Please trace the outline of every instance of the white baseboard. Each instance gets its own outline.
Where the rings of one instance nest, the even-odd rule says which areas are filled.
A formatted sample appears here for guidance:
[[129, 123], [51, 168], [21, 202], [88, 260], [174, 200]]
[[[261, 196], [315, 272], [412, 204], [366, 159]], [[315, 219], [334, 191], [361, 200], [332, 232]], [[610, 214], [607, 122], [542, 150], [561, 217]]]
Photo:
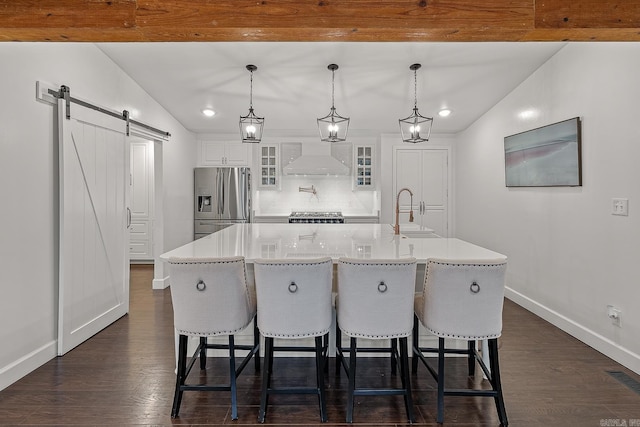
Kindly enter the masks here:
[[510, 300], [528, 310], [579, 340], [588, 345], [636, 373], [640, 374], [640, 355], [636, 354], [605, 337], [581, 325], [569, 318], [506, 286], [505, 292], [505, 296]]
[[170, 282], [169, 281], [169, 276], [168, 276], [161, 279], [153, 279], [152, 284], [152, 289], [159, 289], [157, 290], [165, 289], [169, 286]]
[[56, 357], [57, 353], [57, 343], [55, 340], [48, 343], [28, 354], [4, 367], [0, 368], [0, 390], [4, 389], [41, 366], [50, 360]]

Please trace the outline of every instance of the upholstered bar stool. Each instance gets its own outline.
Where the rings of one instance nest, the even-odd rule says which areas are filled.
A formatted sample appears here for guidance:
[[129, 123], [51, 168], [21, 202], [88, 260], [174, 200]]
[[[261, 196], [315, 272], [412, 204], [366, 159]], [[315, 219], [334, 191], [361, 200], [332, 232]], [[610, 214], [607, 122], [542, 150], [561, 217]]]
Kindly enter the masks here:
[[[437, 382], [437, 423], [444, 423], [444, 396], [486, 396], [494, 398], [500, 422], [504, 426], [508, 425], [502, 390], [498, 357], [498, 338], [501, 334], [506, 265], [506, 260], [485, 261], [429, 259], [426, 266], [424, 286], [422, 293], [416, 294], [413, 342], [413, 371], [416, 372], [419, 359], [424, 364]], [[476, 360], [492, 386], [492, 390], [464, 389], [446, 389], [445, 355], [449, 353], [467, 354], [469, 375], [474, 375]], [[427, 330], [438, 337], [438, 348], [420, 348], [418, 340], [418, 322], [422, 323]], [[490, 371], [475, 347], [476, 340], [488, 340]], [[445, 339], [467, 340], [468, 346], [467, 350], [450, 349], [445, 346]], [[433, 353], [438, 354], [438, 366], [437, 371], [428, 363], [423, 353]]]
[[[386, 395], [403, 395], [408, 421], [414, 423], [413, 407], [408, 362], [407, 337], [412, 333], [413, 303], [415, 288], [416, 258], [385, 260], [369, 260], [342, 258], [338, 261], [338, 294], [336, 303], [337, 317], [336, 329], [350, 337], [349, 360], [348, 366], [343, 355], [344, 349], [341, 342], [337, 342], [337, 355], [348, 376], [348, 392], [346, 418], [347, 423], [353, 422], [354, 396]], [[402, 387], [385, 389], [356, 388], [356, 365], [357, 353], [362, 351], [356, 347], [358, 338], [374, 340], [391, 340], [391, 347], [397, 351], [398, 346], [394, 344], [394, 340], [399, 339], [399, 355], [394, 355], [400, 362], [400, 367]], [[371, 350], [364, 347], [363, 351]]]
[[[244, 257], [202, 259], [176, 258], [169, 259], [169, 267], [175, 331], [178, 335], [178, 361], [175, 392], [172, 410], [172, 418], [178, 416], [184, 391], [231, 391], [231, 419], [237, 419], [236, 379], [253, 356], [255, 359], [255, 368], [259, 372], [259, 337], [255, 323], [256, 307], [255, 289], [247, 283]], [[220, 385], [206, 384], [187, 384], [186, 379], [199, 355], [201, 370], [206, 367], [206, 349], [229, 349], [229, 383]], [[234, 335], [247, 327], [254, 320], [253, 345], [235, 345]], [[187, 366], [188, 337], [200, 337], [199, 344]], [[228, 336], [228, 344], [209, 344], [206, 337]], [[237, 368], [235, 350], [250, 350]]]
[[[261, 401], [258, 419], [261, 423], [265, 421], [269, 395], [276, 394], [318, 394], [321, 422], [327, 421], [324, 375], [327, 353], [327, 338], [332, 320], [332, 273], [333, 265], [330, 257], [303, 260], [284, 260], [264, 259], [254, 261], [254, 270], [257, 298], [259, 332], [265, 337], [265, 356], [262, 383]], [[316, 369], [316, 387], [284, 387], [274, 388], [271, 383], [274, 351], [315, 351]], [[315, 338], [315, 346], [274, 346], [274, 339], [297, 340], [311, 337]]]

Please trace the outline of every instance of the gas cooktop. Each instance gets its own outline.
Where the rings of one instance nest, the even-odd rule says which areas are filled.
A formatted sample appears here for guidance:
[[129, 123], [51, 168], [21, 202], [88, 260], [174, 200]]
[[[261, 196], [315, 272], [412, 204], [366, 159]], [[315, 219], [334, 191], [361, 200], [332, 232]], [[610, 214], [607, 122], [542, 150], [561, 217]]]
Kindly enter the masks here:
[[344, 223], [344, 218], [341, 212], [333, 211], [335, 212], [292, 212], [289, 217], [289, 223]]

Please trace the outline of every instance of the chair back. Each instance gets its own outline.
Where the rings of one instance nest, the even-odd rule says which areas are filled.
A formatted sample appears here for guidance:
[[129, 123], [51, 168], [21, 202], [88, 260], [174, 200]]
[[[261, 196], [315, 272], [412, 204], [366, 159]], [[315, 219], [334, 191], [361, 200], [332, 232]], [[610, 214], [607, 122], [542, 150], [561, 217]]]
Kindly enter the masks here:
[[170, 285], [174, 314], [174, 323], [176, 331], [182, 335], [201, 336], [209, 336], [233, 334], [246, 328], [256, 314], [256, 304], [253, 291], [247, 286], [244, 257], [237, 257], [201, 259], [181, 258], [169, 258]]
[[501, 335], [506, 266], [506, 260], [484, 261], [431, 259], [427, 262], [422, 300], [423, 307], [417, 307], [418, 314], [426, 328], [437, 336], [466, 339], [483, 339], [496, 338]]
[[411, 334], [412, 330], [414, 293], [416, 276], [416, 258], [394, 259], [373, 259], [365, 260], [361, 259], [341, 258], [338, 262], [338, 284], [337, 315], [340, 329], [349, 336], [375, 339], [405, 337]]
[[254, 269], [258, 315], [258, 327], [262, 335], [266, 337], [295, 339], [300, 338], [321, 336], [329, 332], [332, 320], [332, 277], [333, 265], [330, 257], [302, 260], [257, 259], [254, 263]]

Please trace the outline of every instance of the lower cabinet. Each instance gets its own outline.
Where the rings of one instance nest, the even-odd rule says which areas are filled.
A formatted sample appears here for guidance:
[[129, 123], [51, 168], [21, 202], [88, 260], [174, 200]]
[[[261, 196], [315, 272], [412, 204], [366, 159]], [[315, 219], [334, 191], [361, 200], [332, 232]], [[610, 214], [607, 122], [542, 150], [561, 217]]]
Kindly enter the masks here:
[[134, 220], [131, 224], [130, 229], [129, 252], [131, 261], [144, 261], [153, 260], [153, 257], [151, 245], [152, 240], [151, 235], [150, 225], [148, 220]]
[[288, 216], [256, 216], [252, 219], [254, 223], [288, 223]]
[[364, 216], [350, 217], [346, 216], [344, 219], [344, 223], [347, 224], [375, 224], [379, 223], [379, 217], [377, 216]]

